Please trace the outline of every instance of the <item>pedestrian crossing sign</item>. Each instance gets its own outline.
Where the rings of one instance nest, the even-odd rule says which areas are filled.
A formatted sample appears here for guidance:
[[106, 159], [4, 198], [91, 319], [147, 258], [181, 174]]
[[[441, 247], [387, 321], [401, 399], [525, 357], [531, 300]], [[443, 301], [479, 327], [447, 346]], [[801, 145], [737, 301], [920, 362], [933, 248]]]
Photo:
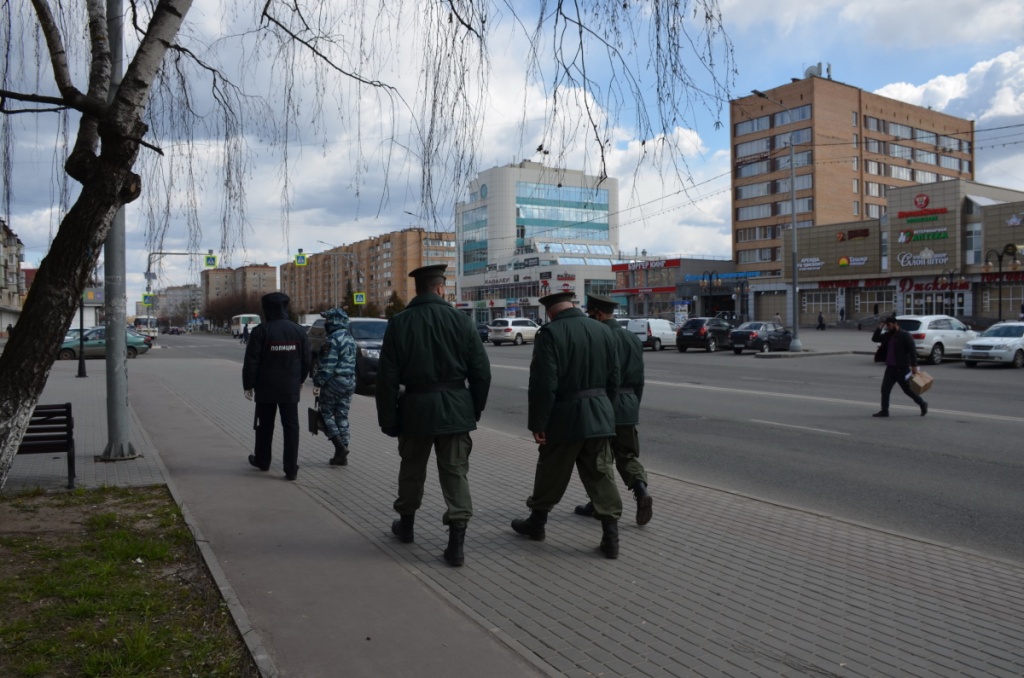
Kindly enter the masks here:
[[217, 255], [204, 255], [204, 266], [207, 268], [217, 268]]
[[142, 294], [142, 305], [147, 307], [153, 305], [154, 297], [156, 295], [150, 294]]
[[294, 262], [295, 266], [307, 266], [307, 255], [301, 253], [298, 254], [294, 255]]
[[362, 305], [366, 303], [366, 297], [365, 293], [361, 292], [355, 292], [353, 295], [354, 304], [358, 305]]

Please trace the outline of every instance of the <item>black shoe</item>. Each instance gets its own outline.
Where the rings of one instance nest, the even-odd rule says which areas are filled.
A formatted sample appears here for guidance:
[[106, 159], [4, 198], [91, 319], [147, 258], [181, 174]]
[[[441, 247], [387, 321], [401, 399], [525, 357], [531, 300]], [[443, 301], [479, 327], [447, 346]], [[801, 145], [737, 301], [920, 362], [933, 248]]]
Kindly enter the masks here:
[[340, 434], [330, 439], [335, 449], [335, 454], [329, 462], [330, 465], [335, 466], [347, 466], [347, 458], [349, 451], [346, 445], [341, 443]]
[[403, 543], [414, 543], [414, 525], [415, 515], [401, 515], [399, 518], [393, 521], [391, 529], [393, 534], [398, 537], [399, 541]]
[[574, 510], [574, 514], [587, 517], [594, 517], [594, 507], [592, 502], [588, 502], [587, 504], [577, 505]]
[[452, 522], [449, 526], [449, 539], [448, 546], [444, 552], [444, 559], [451, 565], [457, 567], [462, 566], [464, 562], [464, 542], [467, 524], [466, 522]]
[[645, 525], [650, 521], [653, 516], [653, 499], [646, 489], [646, 484], [642, 481], [636, 481], [632, 489], [634, 493], [637, 505], [636, 521], [638, 525]]
[[547, 511], [532, 511], [530, 517], [526, 519], [516, 519], [512, 521], [511, 526], [518, 533], [527, 536], [532, 540], [537, 541], [543, 541], [545, 538], [545, 527], [547, 516]]
[[888, 417], [889, 415], [888, 411], [883, 410], [875, 413], [871, 416], [876, 417]]
[[293, 481], [297, 479], [297, 474], [298, 473], [295, 472], [291, 473], [286, 473], [285, 475], [285, 479], [289, 481]]
[[602, 520], [603, 536], [599, 548], [605, 554], [606, 558], [615, 559], [619, 556], [618, 523], [616, 520]]
[[255, 455], [248, 455], [248, 461], [251, 466], [255, 467], [261, 471], [265, 472], [269, 470], [269, 467], [263, 467], [259, 465], [256, 459]]
[[921, 406], [920, 404], [921, 412], [921, 416], [923, 416], [927, 415], [928, 411], [928, 406], [927, 402], [922, 401]]

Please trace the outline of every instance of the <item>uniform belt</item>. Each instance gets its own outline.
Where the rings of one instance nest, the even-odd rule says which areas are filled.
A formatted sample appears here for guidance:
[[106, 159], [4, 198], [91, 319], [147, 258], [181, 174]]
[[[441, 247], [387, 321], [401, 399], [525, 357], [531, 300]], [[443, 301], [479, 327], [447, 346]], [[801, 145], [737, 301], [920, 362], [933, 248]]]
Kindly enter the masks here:
[[616, 390], [617, 395], [624, 395], [635, 394], [635, 390], [634, 387], [621, 387]]
[[463, 389], [465, 388], [465, 379], [454, 380], [429, 384], [411, 385], [405, 385], [405, 393], [409, 395], [435, 393], [439, 392]]
[[602, 388], [594, 388], [592, 389], [586, 389], [574, 392], [559, 394], [556, 397], [556, 401], [569, 401], [602, 396], [607, 395], [607, 391]]

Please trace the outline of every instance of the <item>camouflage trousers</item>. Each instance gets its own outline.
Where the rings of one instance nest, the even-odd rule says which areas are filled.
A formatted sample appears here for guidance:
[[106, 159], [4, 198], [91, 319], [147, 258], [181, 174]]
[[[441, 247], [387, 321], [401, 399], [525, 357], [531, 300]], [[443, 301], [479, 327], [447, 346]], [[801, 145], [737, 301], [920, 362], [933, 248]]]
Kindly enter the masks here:
[[354, 389], [341, 392], [331, 391], [325, 388], [320, 390], [319, 401], [319, 409], [326, 425], [326, 434], [329, 439], [339, 435], [343, 444], [348, 448], [350, 440], [350, 434], [349, 413]]

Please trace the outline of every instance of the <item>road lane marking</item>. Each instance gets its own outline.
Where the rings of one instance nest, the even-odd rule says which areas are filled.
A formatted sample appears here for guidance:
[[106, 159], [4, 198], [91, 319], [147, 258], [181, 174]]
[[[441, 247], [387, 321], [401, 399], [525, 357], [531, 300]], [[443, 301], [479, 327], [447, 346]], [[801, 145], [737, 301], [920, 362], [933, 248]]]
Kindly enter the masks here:
[[842, 432], [838, 431], [802, 426], [762, 420], [749, 420], [753, 423], [759, 423], [774, 426], [785, 427], [817, 432], [848, 436], [853, 434], [846, 432]]

